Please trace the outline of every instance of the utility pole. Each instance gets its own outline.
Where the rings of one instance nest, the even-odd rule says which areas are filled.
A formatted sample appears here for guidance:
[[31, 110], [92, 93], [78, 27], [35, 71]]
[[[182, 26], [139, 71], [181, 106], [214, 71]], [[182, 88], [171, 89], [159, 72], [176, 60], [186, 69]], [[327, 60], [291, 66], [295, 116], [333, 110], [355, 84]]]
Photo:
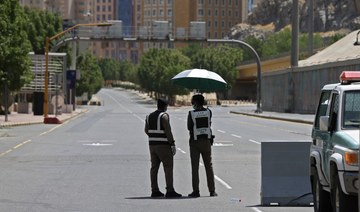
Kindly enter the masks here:
[[289, 85], [288, 98], [288, 111], [286, 112], [293, 112], [295, 108], [295, 91], [293, 77], [293, 72], [294, 68], [298, 66], [299, 44], [298, 40], [299, 26], [299, 15], [298, 0], [293, 0], [292, 11], [292, 35], [291, 56], [291, 70], [289, 78], [289, 82], [288, 87]]
[[309, 18], [308, 19], [308, 56], [311, 56], [313, 54], [314, 48], [313, 41], [314, 25], [313, 20], [314, 22], [314, 0], [309, 0], [308, 9]]

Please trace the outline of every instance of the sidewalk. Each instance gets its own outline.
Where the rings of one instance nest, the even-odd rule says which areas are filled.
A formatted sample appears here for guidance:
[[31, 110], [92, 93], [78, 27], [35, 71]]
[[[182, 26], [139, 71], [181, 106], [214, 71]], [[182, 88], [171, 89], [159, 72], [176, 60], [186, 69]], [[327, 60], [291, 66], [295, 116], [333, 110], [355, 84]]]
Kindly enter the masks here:
[[[10, 127], [13, 126], [17, 126], [35, 124], [42, 124], [44, 121], [44, 117], [43, 115], [39, 115], [27, 114], [23, 113], [11, 112], [12, 113], [8, 115], [8, 120], [6, 123], [5, 119], [5, 115], [1, 115], [0, 118], [0, 128]], [[76, 110], [71, 113], [63, 113], [60, 115], [56, 116], [61, 122], [65, 122], [65, 121], [70, 119], [85, 112], [87, 110], [84, 108], [77, 108]], [[47, 116], [51, 117], [55, 117], [55, 115], [50, 114]]]
[[261, 113], [255, 113], [256, 108], [256, 104], [251, 106], [243, 106], [235, 107], [230, 110], [230, 113], [236, 114], [245, 115], [263, 118], [280, 120], [308, 124], [313, 124], [314, 118], [315, 118], [315, 114], [304, 114], [288, 113], [284, 113], [274, 112], [264, 111]]

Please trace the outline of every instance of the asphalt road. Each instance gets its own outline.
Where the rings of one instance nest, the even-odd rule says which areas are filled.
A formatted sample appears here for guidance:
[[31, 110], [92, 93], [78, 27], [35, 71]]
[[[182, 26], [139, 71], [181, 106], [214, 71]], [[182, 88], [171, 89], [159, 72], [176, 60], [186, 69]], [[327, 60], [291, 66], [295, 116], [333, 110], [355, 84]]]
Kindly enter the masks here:
[[[90, 106], [88, 112], [72, 120], [59, 125], [35, 125], [14, 127], [7, 130], [7, 136], [0, 138], [0, 211], [25, 211], [29, 212], [70, 211], [174, 211], [231, 211], [276, 212], [280, 211], [308, 212], [313, 211], [312, 207], [261, 207], [261, 142], [310, 140], [311, 125], [230, 114], [231, 107], [211, 107], [213, 114], [213, 130], [216, 135], [216, 142], [213, 148], [213, 159], [218, 197], [208, 197], [204, 167], [200, 166], [200, 198], [156, 199], [150, 198], [150, 186], [149, 173], [150, 165], [147, 138], [144, 132], [144, 120], [146, 115], [156, 109], [156, 104], [126, 91], [103, 89], [98, 95], [104, 106]], [[174, 184], [176, 191], [186, 196], [191, 192], [191, 182], [190, 161], [186, 120], [189, 107], [170, 107], [168, 111], [178, 151], [175, 157]], [[159, 186], [165, 193], [165, 187], [163, 170], [159, 169]]]

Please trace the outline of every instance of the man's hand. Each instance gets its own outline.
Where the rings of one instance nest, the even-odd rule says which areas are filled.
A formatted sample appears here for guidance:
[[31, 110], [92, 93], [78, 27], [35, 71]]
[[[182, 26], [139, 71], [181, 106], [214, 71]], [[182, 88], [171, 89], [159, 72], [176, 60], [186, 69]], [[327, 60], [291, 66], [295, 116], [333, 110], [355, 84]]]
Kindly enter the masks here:
[[176, 146], [174, 145], [172, 146], [171, 147], [171, 148], [173, 156], [176, 154]]

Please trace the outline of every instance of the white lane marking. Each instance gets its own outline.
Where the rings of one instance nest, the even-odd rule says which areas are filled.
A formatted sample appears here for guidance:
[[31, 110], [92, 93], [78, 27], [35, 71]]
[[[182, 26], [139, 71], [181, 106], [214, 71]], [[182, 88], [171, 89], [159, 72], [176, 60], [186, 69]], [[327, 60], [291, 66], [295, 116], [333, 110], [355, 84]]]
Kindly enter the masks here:
[[[214, 175], [215, 179], [225, 186], [227, 189], [232, 189], [232, 187], [220, 178], [216, 175]], [[200, 161], [200, 166], [204, 166], [205, 165], [201, 162]]]
[[216, 130], [221, 133], [227, 133], [225, 131], [221, 130]]
[[138, 114], [132, 113], [134, 112], [124, 106], [113, 97], [106, 93], [103, 94], [107, 96], [110, 98], [114, 101], [116, 101], [114, 102], [120, 106], [120, 107], [124, 109], [138, 119], [144, 123], [145, 123], [145, 120], [137, 115]]
[[177, 148], [181, 153], [186, 154], [186, 152], [180, 148]]
[[250, 139], [249, 140], [249, 141], [257, 144], [262, 144], [260, 142]]
[[238, 138], [242, 138], [243, 137], [235, 134], [231, 134], [231, 136]]
[[215, 179], [225, 186], [227, 189], [232, 189], [232, 187], [230, 186], [224, 181], [220, 178], [218, 176], [214, 175]]
[[214, 146], [233, 146], [233, 144], [230, 144], [218, 143], [215, 142], [213, 145]]
[[47, 131], [40, 134], [40, 136], [47, 134], [62, 126], [67, 122], [65, 122], [61, 124], [54, 127]]
[[29, 142], [31, 142], [31, 140], [27, 140], [19, 144], [12, 148], [15, 149], [16, 149], [20, 147]]
[[253, 210], [256, 212], [262, 212], [262, 211], [255, 207], [252, 207], [252, 211]]
[[114, 144], [100, 143], [92, 143], [90, 144], [84, 144], [82, 145], [89, 146], [110, 146]]

